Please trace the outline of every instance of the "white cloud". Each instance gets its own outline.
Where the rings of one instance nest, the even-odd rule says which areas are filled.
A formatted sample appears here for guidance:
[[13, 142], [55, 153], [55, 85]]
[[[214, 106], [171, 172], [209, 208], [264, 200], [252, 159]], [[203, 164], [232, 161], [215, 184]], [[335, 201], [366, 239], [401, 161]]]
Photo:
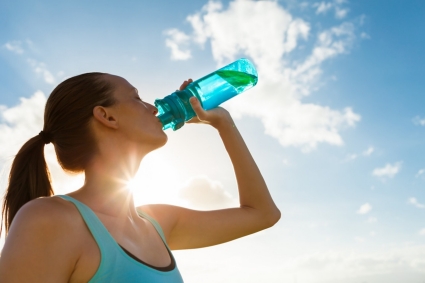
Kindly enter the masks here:
[[[292, 274], [302, 274], [305, 279], [303, 282], [394, 282], [421, 282], [424, 274], [425, 260], [425, 245], [415, 245], [417, 246], [394, 247], [382, 249], [378, 251], [368, 252], [363, 252], [358, 250], [342, 251], [322, 251], [312, 254], [300, 256], [282, 264], [283, 272], [287, 272], [292, 271]], [[354, 239], [359, 242], [366, 241], [361, 236]], [[404, 280], [409, 278], [414, 274], [416, 280]], [[398, 280], [389, 280], [394, 275]], [[291, 280], [287, 280], [283, 282], [294, 282]], [[376, 235], [372, 231], [371, 236]]]
[[20, 54], [24, 53], [24, 51], [22, 47], [22, 42], [20, 41], [9, 41], [2, 46], [10, 51], [14, 52], [18, 54]]
[[415, 176], [417, 179], [419, 177], [425, 173], [425, 168], [422, 169], [421, 168]]
[[42, 130], [43, 122], [43, 113], [45, 105], [47, 99], [43, 92], [37, 91], [29, 98], [20, 98], [20, 104], [14, 107], [8, 108], [4, 106], [0, 106], [0, 122], [1, 120], [0, 129], [0, 144], [2, 145], [0, 148], [0, 159], [7, 160], [14, 156], [20, 147], [30, 138], [38, 134]]
[[365, 156], [370, 156], [374, 151], [374, 147], [370, 146], [369, 148], [368, 146], [368, 149], [362, 152], [364, 153], [361, 153]]
[[[49, 84], [55, 84], [55, 77], [47, 68], [46, 64], [44, 63], [31, 58], [27, 58], [27, 62], [31, 67], [35, 73], [41, 75], [45, 82]], [[32, 51], [36, 51], [34, 44], [30, 39], [28, 39], [23, 42], [21, 41], [11, 41], [4, 44], [4, 47], [9, 50], [18, 54], [20, 54], [24, 53], [24, 50], [23, 45], [26, 45], [26, 50]], [[64, 75], [60, 71], [59, 73], [59, 77]]]
[[351, 161], [357, 159], [358, 155], [356, 154], [348, 154], [345, 159], [345, 161], [348, 161], [346, 162]]
[[317, 3], [313, 4], [313, 7], [317, 7], [316, 12], [316, 14], [319, 14], [327, 12], [327, 11], [333, 7], [333, 3], [329, 2], [319, 2], [321, 3]]
[[34, 72], [38, 74], [41, 74], [45, 82], [49, 84], [55, 84], [55, 79], [53, 75], [47, 68], [45, 64], [46, 63], [35, 61], [37, 60], [32, 59], [28, 59], [28, 62], [33, 69]]
[[225, 190], [220, 182], [211, 180], [211, 179], [204, 175], [196, 176], [187, 181], [179, 191], [179, 196], [187, 202], [187, 206], [196, 209], [210, 210], [213, 209], [219, 209], [227, 207], [238, 206], [237, 201], [233, 199], [231, 195]]
[[342, 9], [338, 7], [336, 7], [335, 10], [335, 17], [339, 19], [340, 19], [344, 18], [347, 14], [348, 13], [348, 9]]
[[425, 205], [418, 202], [416, 198], [412, 197], [410, 198], [409, 198], [408, 202], [418, 208], [425, 208]]
[[420, 230], [419, 234], [423, 236], [425, 236], [425, 228], [424, 228]]
[[229, 100], [225, 105], [236, 119], [244, 115], [257, 117], [263, 122], [265, 133], [277, 139], [282, 146], [296, 146], [307, 152], [315, 148], [320, 142], [340, 146], [344, 143], [339, 132], [348, 127], [354, 127], [361, 117], [349, 107], [339, 110], [335, 110], [328, 107], [310, 103], [302, 103], [302, 99], [316, 89], [316, 84], [321, 73], [321, 63], [340, 54], [347, 53], [355, 37], [353, 24], [348, 22], [320, 32], [314, 40], [315, 44], [310, 54], [300, 61], [291, 61], [290, 53], [299, 47], [299, 41], [307, 41], [310, 37], [310, 24], [299, 18], [295, 18], [279, 5], [278, 1], [262, 1], [238, 0], [230, 2], [226, 10], [221, 3], [212, 1], [205, 5], [200, 12], [190, 15], [186, 18], [192, 27], [191, 42], [203, 47], [209, 40], [213, 57], [219, 66], [245, 56], [253, 60], [259, 74], [259, 84], [245, 95], [243, 104]]
[[415, 125], [425, 126], [425, 118], [421, 118], [420, 116], [417, 116], [412, 119], [412, 120]]
[[167, 47], [171, 48], [171, 59], [176, 60], [186, 60], [190, 58], [191, 58], [191, 54], [190, 50], [181, 50], [182, 46], [187, 45], [188, 42], [190, 38], [184, 33], [176, 29], [170, 29], [165, 32], [165, 33], [168, 37], [165, 42]]
[[372, 210], [372, 206], [368, 203], [364, 203], [366, 204], [361, 205], [357, 212], [355, 213], [360, 214], [366, 214]]
[[346, 162], [352, 161], [356, 159], [362, 155], [365, 156], [369, 156], [374, 152], [374, 148], [373, 147], [369, 147], [369, 148], [361, 153], [361, 155], [356, 153], [348, 154], [344, 160]]
[[392, 164], [386, 164], [385, 167], [379, 168], [375, 168], [372, 173], [374, 176], [381, 177], [385, 177], [392, 178], [401, 170], [401, 166], [402, 162], [398, 162], [391, 165]]
[[343, 19], [347, 14], [349, 10], [346, 8], [342, 8], [341, 9], [340, 4], [342, 4], [346, 1], [334, 1], [334, 3], [330, 2], [317, 2], [312, 5], [312, 6], [316, 8], [316, 14], [324, 14], [329, 10], [332, 8], [335, 8], [335, 17], [338, 19]]

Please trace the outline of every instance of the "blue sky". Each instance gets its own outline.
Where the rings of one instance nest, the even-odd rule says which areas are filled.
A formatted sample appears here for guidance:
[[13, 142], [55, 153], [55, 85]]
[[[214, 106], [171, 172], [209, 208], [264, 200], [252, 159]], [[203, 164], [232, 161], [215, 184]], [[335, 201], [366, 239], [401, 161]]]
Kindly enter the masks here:
[[[259, 69], [259, 82], [257, 87], [223, 104], [234, 117], [282, 213], [282, 220], [273, 228], [228, 244], [192, 251], [177, 251], [175, 255], [186, 282], [377, 282], [423, 282], [425, 275], [425, 118], [424, 104], [425, 48], [425, 1], [247, 1], [214, 2], [202, 1], [89, 1], [1, 1], [0, 6], [0, 162], [2, 169], [0, 190], [4, 189], [11, 158], [22, 143], [40, 131], [45, 100], [53, 88], [65, 78], [88, 71], [108, 72], [122, 76], [138, 88], [142, 98], [150, 102], [171, 93], [188, 77], [196, 79], [240, 57], [249, 57]], [[237, 192], [231, 164], [216, 132], [212, 129], [196, 125], [187, 125], [175, 132], [168, 131], [169, 143], [145, 159], [135, 180], [135, 195], [137, 203], [164, 202], [200, 209], [212, 209], [237, 205]], [[56, 193], [65, 193], [78, 188], [83, 178], [64, 175], [56, 163], [52, 147], [46, 147], [46, 154], [54, 179]]]

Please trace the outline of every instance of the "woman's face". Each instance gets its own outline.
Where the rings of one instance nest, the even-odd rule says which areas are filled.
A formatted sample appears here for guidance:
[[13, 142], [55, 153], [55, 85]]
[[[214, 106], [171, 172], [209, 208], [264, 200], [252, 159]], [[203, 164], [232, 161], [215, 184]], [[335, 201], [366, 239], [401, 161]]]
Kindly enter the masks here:
[[106, 75], [109, 82], [111, 82], [114, 87], [113, 95], [116, 100], [116, 104], [111, 107], [117, 117], [120, 134], [124, 135], [127, 141], [136, 142], [143, 145], [143, 148], [149, 151], [153, 150], [166, 144], [168, 138], [162, 128], [162, 124], [156, 115], [158, 111], [156, 107], [144, 101], [139, 95], [137, 89], [126, 80], [118, 76], [110, 75]]

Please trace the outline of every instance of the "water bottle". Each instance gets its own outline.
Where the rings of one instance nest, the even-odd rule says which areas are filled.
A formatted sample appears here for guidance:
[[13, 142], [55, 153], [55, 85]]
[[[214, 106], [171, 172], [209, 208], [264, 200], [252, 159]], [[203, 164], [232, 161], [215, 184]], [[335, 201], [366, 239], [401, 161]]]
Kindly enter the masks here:
[[258, 80], [258, 75], [256, 69], [249, 60], [242, 58], [226, 66], [191, 83], [183, 90], [175, 92], [161, 99], [156, 99], [154, 103], [158, 110], [158, 116], [163, 126], [164, 130], [171, 128], [175, 131], [183, 126], [185, 122], [189, 120], [196, 115], [189, 102], [190, 97], [195, 96], [200, 101], [201, 105], [204, 110], [209, 110], [214, 108], [233, 97], [255, 86]]

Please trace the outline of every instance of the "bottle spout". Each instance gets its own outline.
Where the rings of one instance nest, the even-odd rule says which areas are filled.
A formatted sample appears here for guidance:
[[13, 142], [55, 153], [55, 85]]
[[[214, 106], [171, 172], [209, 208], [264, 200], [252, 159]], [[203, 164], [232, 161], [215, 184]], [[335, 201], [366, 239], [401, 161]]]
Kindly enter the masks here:
[[170, 127], [171, 127], [171, 122], [172, 122], [174, 118], [172, 114], [170, 112], [166, 112], [157, 116], [161, 123], [162, 123], [163, 129], [164, 130]]
[[171, 128], [175, 131], [183, 126], [185, 122], [184, 118], [185, 114], [184, 110], [179, 107], [181, 103], [177, 100], [179, 99], [175, 93], [170, 94], [172, 95], [167, 96], [162, 99], [156, 99], [154, 103], [157, 108], [159, 112], [158, 118], [161, 122], [163, 126], [163, 130]]

